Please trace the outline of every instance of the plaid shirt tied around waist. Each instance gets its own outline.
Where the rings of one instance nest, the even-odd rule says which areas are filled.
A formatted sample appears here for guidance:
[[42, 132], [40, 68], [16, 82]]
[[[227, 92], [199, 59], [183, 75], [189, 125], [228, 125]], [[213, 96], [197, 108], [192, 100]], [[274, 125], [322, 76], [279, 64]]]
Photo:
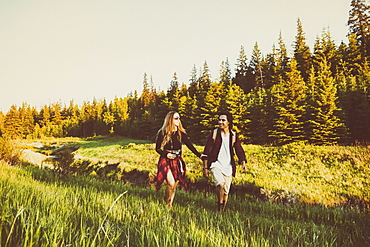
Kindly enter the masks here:
[[158, 164], [158, 170], [156, 178], [156, 190], [158, 191], [161, 187], [164, 181], [167, 177], [167, 174], [169, 170], [170, 169], [172, 173], [175, 180], [176, 181], [180, 181], [180, 182], [184, 187], [185, 191], [189, 190], [188, 189], [188, 184], [187, 184], [185, 175], [186, 173], [186, 166], [181, 156], [179, 156], [174, 159], [170, 159], [162, 157], [160, 157]]

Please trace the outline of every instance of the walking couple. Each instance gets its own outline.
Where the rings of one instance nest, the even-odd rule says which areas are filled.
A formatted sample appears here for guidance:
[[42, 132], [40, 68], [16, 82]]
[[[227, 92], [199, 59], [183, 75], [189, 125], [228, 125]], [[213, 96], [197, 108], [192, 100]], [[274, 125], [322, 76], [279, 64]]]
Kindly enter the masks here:
[[160, 189], [165, 179], [167, 183], [165, 194], [165, 201], [168, 207], [171, 209], [177, 186], [179, 182], [184, 186], [186, 192], [188, 188], [185, 175], [186, 173], [186, 166], [182, 156], [182, 143], [184, 143], [195, 155], [203, 160], [203, 176], [208, 177], [209, 170], [212, 173], [216, 189], [218, 208], [220, 212], [224, 212], [227, 201], [232, 179], [236, 172], [236, 166], [234, 158], [235, 153], [245, 172], [246, 168], [246, 159], [244, 151], [241, 145], [241, 142], [236, 133], [231, 130], [233, 120], [232, 115], [226, 112], [220, 113], [218, 119], [219, 127], [208, 134], [203, 154], [199, 153], [190, 140], [181, 122], [179, 113], [172, 111], [166, 115], [162, 128], [158, 131], [156, 139], [156, 150], [160, 155], [156, 180], [156, 191]]

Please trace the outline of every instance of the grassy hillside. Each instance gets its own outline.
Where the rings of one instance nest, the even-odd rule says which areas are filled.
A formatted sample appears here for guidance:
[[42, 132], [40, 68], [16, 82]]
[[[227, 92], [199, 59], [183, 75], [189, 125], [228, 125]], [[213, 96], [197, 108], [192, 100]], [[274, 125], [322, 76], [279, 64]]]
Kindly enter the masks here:
[[294, 204], [273, 203], [235, 194], [231, 199], [228, 209], [222, 216], [216, 211], [214, 193], [197, 191], [186, 193], [180, 190], [175, 197], [174, 211], [168, 211], [163, 202], [163, 190], [156, 193], [153, 189], [127, 185], [119, 181], [98, 180], [90, 177], [57, 173], [53, 171], [32, 166], [22, 167], [10, 166], [0, 162], [0, 232], [1, 246], [150, 246], [297, 246], [370, 246], [370, 212], [352, 208], [337, 207], [331, 208]]
[[[362, 146], [351, 147], [337, 146], [314, 146], [301, 143], [297, 143], [278, 147], [267, 147], [252, 145], [244, 145], [247, 158], [248, 173], [244, 174], [240, 173], [240, 167], [234, 182], [233, 192], [256, 196], [274, 201], [293, 202], [303, 202], [311, 204], [320, 204], [326, 206], [340, 206], [345, 205], [356, 206], [364, 208], [369, 207], [370, 195], [370, 148]], [[51, 142], [44, 141], [45, 146], [41, 151], [46, 152], [67, 141], [75, 143], [79, 148], [75, 153], [76, 162], [74, 164], [75, 171], [97, 177], [108, 177], [112, 179], [121, 179], [129, 183], [138, 183], [143, 184], [153, 180], [155, 175], [158, 156], [154, 149], [154, 143], [134, 140], [120, 137], [97, 137], [85, 140], [77, 139], [59, 140]], [[184, 159], [187, 164], [188, 171], [187, 175], [189, 179], [198, 190], [211, 187], [211, 181], [206, 181], [202, 176], [201, 161], [196, 157], [184, 146]], [[196, 146], [199, 151], [203, 150], [203, 146]]]
[[[158, 156], [152, 143], [117, 137], [97, 137], [88, 139], [57, 139], [30, 141], [22, 146], [38, 153], [38, 161], [42, 155], [51, 155], [64, 147], [73, 146], [75, 160], [67, 170], [51, 170], [32, 165], [17, 167], [0, 163], [0, 232], [1, 246], [370, 246], [369, 178], [370, 174], [370, 151], [368, 147], [348, 147], [336, 146], [320, 147], [297, 143], [280, 147], [244, 146], [248, 159], [248, 172], [244, 174], [238, 172], [234, 182], [227, 212], [221, 216], [216, 212], [215, 197], [211, 181], [201, 177], [201, 162], [184, 146], [184, 158], [188, 165], [188, 178], [192, 182], [190, 194], [180, 189], [175, 198], [173, 211], [169, 213], [163, 203], [164, 189], [156, 192], [151, 181], [155, 175]], [[197, 146], [198, 151], [202, 151], [203, 147]]]
[[[239, 167], [232, 192], [255, 196], [273, 201], [286, 202], [302, 202], [312, 204], [318, 204], [326, 206], [353, 206], [363, 208], [370, 208], [370, 148], [365, 146], [315, 146], [302, 143], [296, 143], [278, 147], [266, 147], [254, 145], [244, 145], [247, 158], [248, 173], [242, 174]], [[159, 155], [155, 152], [154, 143], [125, 138], [117, 137], [98, 137], [86, 139], [73, 139], [41, 140], [44, 146], [33, 150], [46, 154], [49, 154], [63, 143], [72, 143], [79, 148], [74, 153], [75, 161], [71, 169], [75, 173], [98, 177], [122, 180], [127, 183], [143, 185], [150, 185], [156, 173], [156, 167]], [[187, 164], [188, 171], [187, 176], [192, 183], [191, 188], [196, 189], [210, 190], [212, 186], [212, 180], [205, 180], [202, 176], [201, 161], [184, 146], [184, 159]], [[200, 151], [204, 150], [202, 146], [195, 146]]]

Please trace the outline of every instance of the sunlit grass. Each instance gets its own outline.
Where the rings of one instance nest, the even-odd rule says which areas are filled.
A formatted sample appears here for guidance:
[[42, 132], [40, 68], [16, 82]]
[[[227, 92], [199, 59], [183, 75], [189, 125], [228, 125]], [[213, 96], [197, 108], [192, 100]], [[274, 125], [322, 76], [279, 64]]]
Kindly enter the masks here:
[[154, 144], [147, 142], [134, 140], [122, 137], [111, 137], [113, 138], [83, 141], [78, 144], [80, 148], [76, 153], [77, 157], [85, 158], [96, 161], [106, 161], [109, 163], [122, 163], [121, 167], [131, 169], [135, 168], [141, 170], [154, 170], [156, 167], [156, 162], [158, 159], [158, 154], [154, 150]]
[[[370, 148], [362, 146], [315, 146], [302, 143], [296, 143], [278, 147], [266, 147], [254, 145], [244, 145], [247, 159], [247, 174], [242, 174], [239, 166], [233, 185], [246, 187], [249, 192], [263, 194], [271, 200], [289, 199], [295, 202], [303, 202], [313, 204], [321, 204], [327, 206], [336, 206], [356, 202], [370, 202]], [[135, 140], [118, 136], [98, 137], [84, 139], [73, 138], [50, 140], [37, 140], [46, 145], [74, 142], [79, 148], [75, 153], [76, 160], [88, 160], [93, 164], [99, 164], [99, 167], [109, 164], [118, 164], [118, 174], [114, 174], [111, 178], [123, 178], [120, 174], [134, 170], [147, 172], [149, 179], [152, 182], [157, 170], [157, 163], [159, 156], [155, 151], [154, 143], [146, 141]], [[183, 157], [187, 165], [187, 177], [191, 182], [204, 181], [202, 174], [202, 165], [200, 159], [190, 152], [188, 148], [183, 146]], [[199, 152], [203, 152], [203, 146], [196, 146]], [[96, 175], [95, 171], [90, 174]]]
[[117, 181], [104, 181], [86, 177], [63, 175], [30, 166], [23, 168], [13, 167], [0, 163], [1, 176], [0, 181], [0, 224], [1, 246], [5, 246], [8, 238], [8, 246], [365, 246], [370, 243], [369, 213], [353, 209], [316, 207], [298, 204], [292, 205], [264, 202], [246, 196], [231, 195], [227, 211], [221, 216], [216, 210], [214, 192], [197, 192], [187, 193], [180, 189], [176, 195], [173, 211], [168, 211], [163, 201], [164, 189], [157, 192], [150, 188], [132, 187]]

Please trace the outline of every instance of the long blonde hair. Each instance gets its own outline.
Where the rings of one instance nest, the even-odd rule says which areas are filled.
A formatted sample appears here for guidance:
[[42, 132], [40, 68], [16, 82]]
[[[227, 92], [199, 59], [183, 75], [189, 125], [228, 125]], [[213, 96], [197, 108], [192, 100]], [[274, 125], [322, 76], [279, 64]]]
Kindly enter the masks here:
[[181, 139], [182, 133], [185, 133], [186, 135], [186, 132], [182, 125], [181, 120], [179, 122], [179, 126], [178, 124], [177, 131], [173, 120], [174, 116], [176, 113], [179, 114], [175, 111], [172, 111], [168, 112], [164, 120], [164, 122], [159, 132], [162, 132], [163, 136], [163, 140], [161, 144], [161, 149], [163, 149], [166, 144], [170, 141], [173, 135], [177, 132], [179, 133], [179, 140], [181, 143]]

